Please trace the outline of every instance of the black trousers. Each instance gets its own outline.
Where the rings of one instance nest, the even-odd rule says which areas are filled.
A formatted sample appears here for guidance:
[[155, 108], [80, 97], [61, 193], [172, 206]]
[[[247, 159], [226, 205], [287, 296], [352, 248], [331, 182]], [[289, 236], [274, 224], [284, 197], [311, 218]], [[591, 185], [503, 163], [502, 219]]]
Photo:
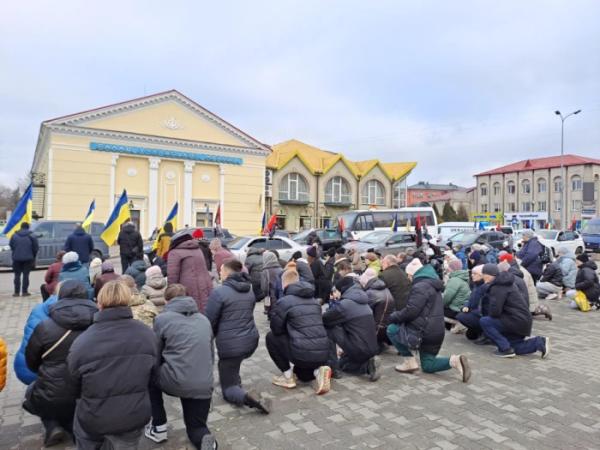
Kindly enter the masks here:
[[[347, 352], [349, 348], [344, 330], [340, 325], [332, 328], [327, 329], [327, 332], [330, 343], [329, 352], [329, 358], [328, 365], [335, 370], [340, 369], [345, 372], [352, 374], [363, 374], [367, 373], [367, 367], [369, 359], [365, 360], [356, 360], [348, 356]], [[342, 357], [338, 359], [337, 354], [337, 345], [346, 353]]]
[[[207, 421], [211, 402], [211, 398], [205, 399], [198, 399], [180, 398], [187, 435], [196, 448], [200, 449], [203, 437], [210, 432], [207, 426]], [[152, 409], [152, 425], [156, 426], [167, 424], [167, 418], [163, 400], [163, 392], [156, 386], [152, 384], [149, 389], [149, 393]]]
[[[280, 371], [284, 372], [290, 369], [291, 357], [291, 352], [289, 346], [288, 335], [275, 335], [270, 331], [266, 336], [266, 346], [271, 358]], [[302, 366], [294, 365], [294, 372], [299, 380], [303, 382], [307, 382], [315, 379], [314, 374], [314, 370], [327, 363], [323, 362], [308, 365], [303, 363]]]
[[33, 260], [27, 261], [13, 261], [12, 266], [14, 274], [14, 293], [17, 294], [23, 293], [27, 293], [29, 288], [29, 276], [31, 271], [33, 267]]
[[120, 256], [122, 269], [121, 273], [124, 274], [127, 269], [135, 260], [135, 258], [131, 256], [121, 255]]
[[50, 294], [47, 289], [46, 284], [42, 284], [40, 287], [40, 290], [42, 298], [42, 302], [46, 301], [50, 296]]
[[229, 402], [238, 406], [244, 405], [246, 393], [242, 386], [240, 374], [241, 365], [245, 357], [239, 357], [235, 358], [231, 358], [219, 359], [218, 364], [219, 378], [224, 399]]

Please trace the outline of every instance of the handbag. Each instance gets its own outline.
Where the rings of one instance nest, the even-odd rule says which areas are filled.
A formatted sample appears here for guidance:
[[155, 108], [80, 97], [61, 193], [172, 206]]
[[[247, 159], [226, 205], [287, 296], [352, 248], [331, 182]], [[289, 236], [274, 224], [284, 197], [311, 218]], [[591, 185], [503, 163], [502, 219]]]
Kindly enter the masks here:
[[431, 308], [431, 305], [428, 305], [426, 314], [424, 315], [425, 321], [424, 325], [419, 329], [413, 328], [412, 327], [410, 331], [408, 327], [405, 323], [400, 324], [399, 330], [398, 332], [399, 340], [406, 345], [409, 349], [415, 351], [420, 349], [423, 338], [424, 331], [427, 327], [429, 322], [429, 316]]
[[591, 307], [586, 295], [583, 291], [577, 290], [575, 295], [574, 300], [579, 310], [583, 312], [587, 312], [591, 310]]

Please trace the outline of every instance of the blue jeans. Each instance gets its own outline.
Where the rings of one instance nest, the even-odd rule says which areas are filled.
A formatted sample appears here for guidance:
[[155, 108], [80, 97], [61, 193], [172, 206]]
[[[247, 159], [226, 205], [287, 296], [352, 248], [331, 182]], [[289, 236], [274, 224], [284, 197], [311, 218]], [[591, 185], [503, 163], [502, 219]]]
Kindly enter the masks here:
[[538, 336], [527, 339], [523, 336], [507, 333], [500, 319], [485, 316], [480, 319], [480, 325], [485, 335], [494, 342], [500, 351], [506, 351], [513, 347], [516, 354], [529, 354], [541, 351], [544, 347], [544, 339]]
[[[422, 371], [426, 373], [434, 373], [451, 369], [448, 357], [439, 357], [435, 354], [419, 351], [421, 366]], [[398, 331], [400, 326], [396, 324], [390, 324], [387, 328], [388, 337], [401, 356], [410, 357], [414, 355], [405, 344], [398, 339]]]

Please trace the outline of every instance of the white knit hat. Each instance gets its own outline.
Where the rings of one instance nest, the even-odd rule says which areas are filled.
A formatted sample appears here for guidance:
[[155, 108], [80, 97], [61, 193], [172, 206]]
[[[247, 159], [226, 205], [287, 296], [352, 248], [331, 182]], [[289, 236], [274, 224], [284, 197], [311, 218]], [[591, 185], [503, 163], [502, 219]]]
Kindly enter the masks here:
[[421, 259], [415, 258], [407, 265], [405, 272], [406, 271], [407, 275], [409, 275], [413, 276], [417, 271], [423, 267], [423, 265], [420, 260]]
[[62, 259], [62, 263], [65, 264], [71, 263], [79, 261], [79, 254], [73, 251], [70, 251], [65, 254]]

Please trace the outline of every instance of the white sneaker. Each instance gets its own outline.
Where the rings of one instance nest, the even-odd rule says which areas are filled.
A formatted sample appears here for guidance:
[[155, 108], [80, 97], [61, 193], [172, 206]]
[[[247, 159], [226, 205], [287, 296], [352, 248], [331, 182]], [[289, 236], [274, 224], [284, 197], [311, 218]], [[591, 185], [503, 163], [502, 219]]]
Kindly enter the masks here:
[[395, 366], [395, 370], [402, 373], [413, 373], [419, 370], [419, 365], [415, 357], [413, 356], [411, 357], [405, 357], [403, 363], [399, 365]]
[[558, 298], [560, 296], [556, 293], [552, 293], [546, 296], [546, 300], [554, 300]]
[[167, 431], [166, 424], [158, 427], [153, 426], [151, 423], [146, 426], [145, 431], [145, 437], [157, 443], [161, 443], [167, 441]]

